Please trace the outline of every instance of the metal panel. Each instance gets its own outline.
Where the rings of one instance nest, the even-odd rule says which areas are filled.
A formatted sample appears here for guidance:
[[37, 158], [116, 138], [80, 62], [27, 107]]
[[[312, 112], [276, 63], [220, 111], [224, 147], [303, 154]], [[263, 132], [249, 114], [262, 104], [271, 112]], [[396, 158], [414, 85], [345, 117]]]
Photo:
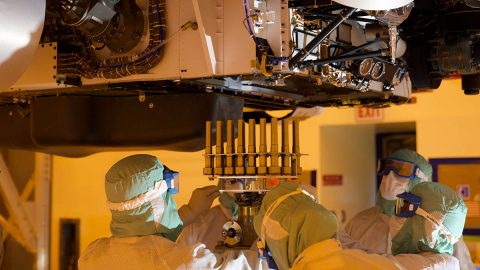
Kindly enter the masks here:
[[44, 44], [38, 47], [33, 57], [30, 65], [28, 68], [15, 84], [12, 86], [12, 90], [19, 91], [26, 88], [31, 89], [42, 89], [56, 87], [57, 85], [56, 81], [57, 49], [57, 43], [50, 43], [48, 44]]
[[224, 17], [229, 19], [224, 20], [224, 75], [239, 74], [248, 74], [253, 73], [252, 66], [252, 61], [255, 61], [256, 57], [255, 50], [255, 44], [247, 31], [243, 25], [243, 21], [245, 18], [245, 14], [243, 5], [243, 1], [232, 1], [224, 0]]
[[8, 90], [23, 73], [28, 67], [37, 47], [42, 32], [45, 15], [45, 0], [2, 0], [0, 3], [0, 73], [2, 77], [0, 81], [0, 92]]

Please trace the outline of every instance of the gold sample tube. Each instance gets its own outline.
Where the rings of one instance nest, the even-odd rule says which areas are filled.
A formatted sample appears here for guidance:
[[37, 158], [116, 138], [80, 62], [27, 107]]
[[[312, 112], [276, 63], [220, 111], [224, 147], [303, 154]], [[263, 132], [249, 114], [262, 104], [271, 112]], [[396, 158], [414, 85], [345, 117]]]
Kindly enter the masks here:
[[267, 174], [267, 153], [266, 132], [266, 119], [261, 117], [260, 122], [260, 133], [259, 154], [259, 166], [257, 170], [258, 175], [263, 175]]
[[243, 119], [239, 119], [241, 120], [238, 120], [238, 125], [237, 129], [238, 129], [237, 150], [236, 162], [235, 173], [237, 175], [244, 175], [245, 173], [245, 159], [244, 161], [245, 155], [245, 127]]
[[205, 153], [205, 166], [203, 170], [203, 174], [206, 175], [212, 175], [213, 173], [213, 158], [212, 154], [211, 135], [211, 126], [212, 122], [210, 121], [206, 121], [206, 134]]
[[287, 119], [283, 119], [285, 120], [282, 120], [282, 155], [281, 153], [282, 161], [282, 175], [291, 175], [290, 159], [289, 144], [289, 122]]
[[271, 121], [271, 136], [270, 157], [270, 166], [268, 169], [269, 174], [275, 175], [281, 173], [281, 170], [278, 163], [279, 152], [278, 151], [278, 129], [277, 118], [272, 118]]
[[301, 175], [302, 173], [302, 169], [300, 165], [300, 157], [299, 136], [299, 120], [294, 120], [292, 130], [293, 128], [292, 153], [292, 160], [291, 164], [292, 170], [292, 175]]
[[223, 175], [223, 152], [222, 131], [222, 121], [218, 120], [220, 121], [216, 121], [216, 144], [215, 159], [215, 163], [214, 174], [217, 175]]
[[234, 151], [233, 147], [234, 141], [233, 135], [234, 131], [233, 121], [231, 120], [227, 120], [227, 132], [226, 151], [226, 155], [225, 159], [226, 159], [224, 171], [225, 176], [226, 175], [233, 175], [234, 173], [233, 152]]
[[256, 124], [254, 119], [249, 119], [249, 131], [248, 152], [248, 156], [247, 160], [248, 164], [247, 163], [246, 171], [247, 175], [255, 175], [256, 173], [256, 147], [255, 132]]

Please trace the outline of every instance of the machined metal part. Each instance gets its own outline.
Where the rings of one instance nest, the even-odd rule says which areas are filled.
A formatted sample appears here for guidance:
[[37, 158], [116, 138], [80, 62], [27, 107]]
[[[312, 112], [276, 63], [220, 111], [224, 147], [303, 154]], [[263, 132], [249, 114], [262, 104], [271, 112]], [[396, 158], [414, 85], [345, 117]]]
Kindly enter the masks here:
[[390, 26], [389, 29], [389, 38], [390, 54], [392, 62], [393, 63], [395, 63], [396, 59], [397, 50], [398, 32], [397, 27], [395, 26]]
[[277, 118], [271, 118], [271, 130], [270, 161], [270, 165], [268, 169], [268, 173], [272, 175], [280, 174], [281, 172], [280, 165], [279, 167], [278, 160], [279, 156], [278, 147], [278, 127]]
[[205, 166], [203, 170], [203, 174], [206, 175], [212, 175], [213, 173], [213, 162], [212, 149], [211, 140], [212, 126], [212, 122], [210, 121], [206, 121], [206, 129], [205, 156]]
[[226, 160], [224, 170], [224, 175], [233, 175], [234, 173], [234, 163], [233, 159], [234, 149], [234, 129], [233, 120], [227, 120], [227, 130], [226, 153]]
[[228, 222], [224, 224], [222, 232], [223, 240], [224, 240], [224, 244], [229, 247], [232, 247], [236, 245], [241, 242], [242, 236], [242, 230], [239, 224], [234, 221], [228, 221]]
[[257, 171], [258, 175], [263, 175], [267, 174], [267, 153], [266, 132], [266, 119], [261, 117], [260, 122], [260, 133], [259, 154], [259, 165]]
[[282, 175], [291, 175], [290, 159], [290, 155], [289, 150], [290, 152], [289, 145], [289, 120], [283, 118], [282, 123], [282, 152], [281, 156], [282, 160], [282, 166], [281, 171]]
[[307, 55], [321, 44], [337, 27], [355, 12], [356, 8], [346, 8], [331, 22], [311, 41], [301, 50], [295, 55], [290, 59], [289, 64], [290, 69], [294, 69], [299, 67], [300, 62], [304, 60], [307, 56]]
[[77, 28], [96, 41], [105, 44], [113, 53], [123, 53], [129, 51], [139, 43], [144, 31], [144, 17], [141, 10], [133, 0], [124, 0], [117, 6], [118, 1], [104, 1], [86, 0], [72, 1], [60, 0], [60, 14], [64, 23], [70, 26]]
[[292, 129], [293, 130], [292, 135], [293, 139], [292, 140], [292, 159], [291, 163], [292, 171], [292, 175], [301, 175], [302, 173], [302, 169], [300, 165], [300, 155], [299, 134], [299, 120], [293, 120]]
[[257, 173], [256, 162], [256, 140], [255, 131], [256, 127], [255, 120], [253, 119], [249, 119], [249, 133], [247, 161], [246, 174], [249, 175], [254, 175]]
[[241, 120], [238, 120], [237, 130], [238, 134], [237, 143], [237, 155], [235, 160], [236, 164], [235, 169], [235, 174], [238, 175], [244, 175], [245, 173], [245, 125], [243, 119], [239, 119]]
[[359, 74], [365, 77], [371, 76], [370, 75], [372, 70], [375, 63], [373, 59], [371, 58], [367, 58], [361, 61], [359, 66], [358, 69]]
[[215, 155], [215, 163], [214, 174], [217, 175], [223, 175], [223, 158], [224, 160], [223, 151], [222, 130], [222, 126], [223, 122], [221, 121], [216, 121], [216, 145], [215, 150], [216, 148]]

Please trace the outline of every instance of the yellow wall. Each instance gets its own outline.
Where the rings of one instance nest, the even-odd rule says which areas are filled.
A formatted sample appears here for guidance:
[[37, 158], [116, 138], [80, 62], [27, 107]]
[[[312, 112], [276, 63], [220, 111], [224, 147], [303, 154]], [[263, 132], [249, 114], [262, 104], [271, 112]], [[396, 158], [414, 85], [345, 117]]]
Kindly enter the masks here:
[[[459, 80], [444, 82], [441, 88], [431, 93], [425, 93], [417, 94], [417, 103], [393, 107], [385, 109], [385, 123], [400, 122], [416, 122], [417, 140], [417, 150], [427, 158], [448, 157], [469, 157], [480, 156], [480, 145], [477, 141], [480, 136], [480, 96], [463, 96]], [[81, 218], [80, 240], [81, 250], [85, 249], [88, 243], [99, 237], [109, 236], [109, 214], [105, 206], [105, 199], [103, 183], [104, 174], [113, 163], [134, 152], [111, 152], [97, 154], [87, 157], [74, 159], [58, 157], [54, 157], [52, 197], [52, 269], [58, 269], [59, 223], [59, 218]], [[327, 108], [321, 115], [301, 122], [301, 151], [310, 155], [302, 158], [302, 166], [306, 169], [317, 169], [318, 175], [322, 174], [320, 147], [320, 126], [325, 125], [343, 125], [356, 124], [353, 109], [347, 109]], [[181, 192], [177, 197], [177, 204], [181, 205], [187, 202], [192, 190], [197, 187], [214, 184], [202, 175], [203, 161], [202, 152], [190, 153], [179, 153], [163, 151], [148, 152], [155, 155], [171, 168], [181, 172]]]

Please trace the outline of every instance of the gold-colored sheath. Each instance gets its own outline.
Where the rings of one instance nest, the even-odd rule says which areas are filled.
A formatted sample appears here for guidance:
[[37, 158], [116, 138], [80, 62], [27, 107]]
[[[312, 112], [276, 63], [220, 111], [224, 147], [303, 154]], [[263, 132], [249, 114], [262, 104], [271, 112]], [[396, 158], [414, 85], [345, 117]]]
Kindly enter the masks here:
[[285, 120], [282, 120], [282, 155], [281, 153], [282, 161], [282, 175], [291, 175], [290, 159], [289, 144], [289, 122], [287, 119], [283, 119]]
[[234, 146], [233, 148], [234, 140], [233, 135], [234, 131], [233, 128], [234, 128], [232, 120], [227, 120], [227, 129], [226, 154], [226, 160], [224, 170], [224, 175], [233, 175], [234, 173], [234, 166], [233, 160]]
[[300, 165], [300, 156], [299, 135], [299, 121], [294, 119], [293, 124], [293, 132], [293, 137], [292, 142], [293, 140], [292, 147], [292, 161], [291, 165], [292, 169], [292, 175], [301, 175], [302, 173], [302, 169]]
[[249, 175], [256, 175], [257, 172], [256, 167], [256, 150], [255, 131], [256, 125], [254, 119], [249, 119], [249, 131], [248, 152], [248, 157], [247, 159], [248, 163], [246, 169], [246, 174]]
[[239, 121], [238, 119], [238, 125], [237, 129], [238, 129], [237, 150], [237, 154], [238, 152], [235, 162], [236, 160], [235, 174], [238, 175], [244, 175], [245, 173], [245, 154], [244, 156], [245, 150], [245, 127], [244, 122], [241, 118]]
[[281, 173], [281, 171], [280, 167], [278, 163], [279, 154], [278, 149], [278, 126], [277, 119], [272, 117], [271, 122], [271, 135], [270, 156], [270, 166], [268, 169], [269, 174], [273, 175], [277, 175]]
[[205, 166], [203, 170], [203, 174], [206, 175], [212, 175], [213, 173], [213, 158], [212, 154], [211, 135], [211, 121], [206, 121], [206, 134], [205, 153]]
[[223, 157], [224, 159], [223, 152], [222, 131], [222, 121], [216, 121], [216, 140], [215, 163], [214, 174], [217, 175], [223, 175]]
[[260, 122], [260, 134], [259, 155], [259, 164], [257, 172], [260, 175], [266, 175], [267, 173], [267, 153], [266, 132], [266, 119], [261, 117]]

